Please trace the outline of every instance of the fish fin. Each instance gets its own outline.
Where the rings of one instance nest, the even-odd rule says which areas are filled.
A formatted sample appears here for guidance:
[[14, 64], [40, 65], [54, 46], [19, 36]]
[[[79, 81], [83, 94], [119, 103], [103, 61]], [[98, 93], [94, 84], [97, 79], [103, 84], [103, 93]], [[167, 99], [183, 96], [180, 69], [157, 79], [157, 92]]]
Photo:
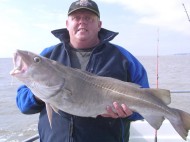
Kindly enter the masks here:
[[95, 77], [100, 79], [101, 78], [103, 83], [104, 83], [110, 86], [111, 88], [113, 86], [113, 82], [115, 82], [117, 85], [117, 81], [119, 85], [120, 83], [120, 86], [116, 86], [123, 89], [124, 87], [124, 91], [126, 89], [126, 85], [129, 86], [137, 88], [141, 88], [142, 86], [138, 84], [135, 83], [122, 81], [118, 79], [104, 76], [98, 75], [100, 76], [96, 76], [99, 74], [94, 74], [90, 72], [86, 71], [82, 71], [79, 69], [75, 69], [78, 70], [80, 72], [86, 73], [86, 74], [91, 76], [95, 76]]
[[113, 84], [114, 81], [115, 83], [119, 82], [117, 83], [121, 85], [117, 86], [118, 87], [120, 87], [126, 89], [126, 85], [130, 87], [139, 88], [143, 87], [142, 86], [138, 84], [130, 82], [121, 81], [121, 80], [109, 77], [102, 77], [106, 80], [103, 81], [109, 84]]
[[148, 115], [150, 114], [145, 115], [141, 114], [144, 118], [154, 129], [158, 130], [161, 126], [163, 121], [164, 121], [164, 117], [159, 116], [155, 115], [157, 116], [153, 115]]
[[[186, 140], [187, 135], [188, 137], [188, 132], [190, 129], [190, 114], [181, 110], [173, 108], [171, 109], [174, 110], [179, 116], [180, 117], [175, 117], [176, 119], [167, 118], [170, 122], [174, 128], [183, 139]], [[180, 119], [177, 119], [178, 118]]]
[[[137, 88], [141, 88], [142, 86], [138, 84], [130, 82], [127, 82], [128, 86], [134, 87]], [[125, 84], [126, 84], [126, 82], [122, 82]]]
[[[98, 85], [104, 87], [102, 88], [106, 88], [114, 90], [122, 93], [122, 91], [124, 95], [126, 92], [126, 88], [128, 87], [132, 89], [132, 90], [135, 89], [143, 87], [138, 84], [129, 82], [121, 81], [121, 80], [109, 77], [100, 76], [96, 76], [96, 79], [94, 79], [95, 82], [93, 83], [96, 84], [98, 83]], [[98, 82], [96, 82], [97, 79]]]
[[49, 103], [46, 103], [46, 109], [48, 118], [50, 125], [51, 129], [52, 127], [52, 115], [53, 111], [52, 108]]
[[[41, 98], [39, 99], [44, 99], [46, 100], [54, 96], [58, 93], [58, 91], [62, 89], [64, 85], [64, 83], [53, 86], [45, 85], [44, 85], [40, 83], [36, 82], [31, 85], [28, 85], [28, 86], [32, 91], [34, 94], [38, 95], [37, 97]], [[36, 89], [33, 89], [34, 88]]]
[[148, 94], [154, 95], [154, 96], [158, 98], [164, 103], [167, 105], [168, 105], [172, 102], [171, 101], [170, 91], [165, 89], [158, 89], [146, 88], [142, 88], [147, 91], [144, 91]]
[[55, 112], [60, 115], [58, 111], [60, 110], [54, 106], [51, 105], [51, 107], [53, 110]]

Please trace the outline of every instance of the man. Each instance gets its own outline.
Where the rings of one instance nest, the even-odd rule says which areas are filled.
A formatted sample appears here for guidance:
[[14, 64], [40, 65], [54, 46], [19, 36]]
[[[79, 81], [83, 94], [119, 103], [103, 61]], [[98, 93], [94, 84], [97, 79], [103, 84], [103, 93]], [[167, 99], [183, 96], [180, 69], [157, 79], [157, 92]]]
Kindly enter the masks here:
[[[125, 81], [137, 83], [143, 87], [149, 87], [146, 71], [136, 58], [123, 48], [117, 45], [111, 44], [110, 42], [118, 33], [106, 30], [101, 27], [102, 23], [100, 20], [100, 15], [98, 7], [94, 1], [88, 0], [81, 0], [72, 3], [68, 12], [68, 18], [66, 21], [66, 28], [53, 31], [54, 36], [60, 39], [61, 43], [45, 49], [41, 54], [46, 57], [59, 62], [67, 66], [69, 66], [90, 72], [98, 75], [116, 78]], [[32, 114], [40, 112], [39, 123], [38, 128], [40, 137], [40, 141], [45, 142], [128, 142], [129, 136], [130, 122], [136, 120], [143, 119], [139, 114], [128, 109], [127, 104], [118, 104], [117, 102], [113, 102], [113, 110], [111, 106], [107, 106], [107, 114], [101, 114], [95, 118], [78, 117], [59, 110], [59, 114], [53, 112], [52, 128], [50, 128], [44, 103], [39, 99], [24, 85], [19, 88], [17, 94], [17, 104], [22, 113], [28, 114]]]

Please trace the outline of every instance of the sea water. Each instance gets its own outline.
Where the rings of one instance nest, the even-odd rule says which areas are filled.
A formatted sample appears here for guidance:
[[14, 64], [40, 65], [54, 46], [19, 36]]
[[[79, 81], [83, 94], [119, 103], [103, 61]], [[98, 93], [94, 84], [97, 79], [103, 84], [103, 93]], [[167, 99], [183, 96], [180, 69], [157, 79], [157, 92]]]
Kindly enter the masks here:
[[[20, 82], [10, 76], [9, 73], [13, 68], [12, 58], [0, 58], [0, 112], [0, 142], [19, 142], [24, 140], [36, 134], [37, 134], [37, 126], [39, 114], [29, 115], [22, 114], [19, 110], [16, 104], [16, 93], [17, 89], [21, 84]], [[146, 69], [148, 74], [150, 86], [152, 88], [156, 88], [157, 84], [157, 70], [158, 72], [158, 87], [175, 91], [185, 91], [190, 90], [190, 55], [189, 54], [185, 55], [180, 55], [160, 56], [158, 59], [158, 69], [157, 66], [157, 57], [147, 56], [137, 57]], [[149, 124], [139, 121], [132, 124], [131, 131], [131, 135], [130, 142], [152, 142], [154, 137], [155, 130], [150, 127]], [[170, 123], [164, 120], [164, 124], [158, 132], [158, 142], [184, 142], [178, 135], [173, 128], [168, 124]], [[181, 109], [190, 113], [190, 93], [176, 93], [172, 95], [172, 100], [171, 107], [175, 107]], [[169, 137], [171, 135], [173, 139]]]

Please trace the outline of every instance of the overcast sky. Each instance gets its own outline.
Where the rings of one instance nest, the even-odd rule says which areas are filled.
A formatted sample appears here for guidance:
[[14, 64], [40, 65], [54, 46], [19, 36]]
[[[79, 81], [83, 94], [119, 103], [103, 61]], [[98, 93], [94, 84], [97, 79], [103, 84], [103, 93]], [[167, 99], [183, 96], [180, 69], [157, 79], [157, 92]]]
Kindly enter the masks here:
[[[183, 2], [189, 15], [190, 13], [190, 0], [96, 0], [100, 11], [101, 19], [103, 23], [102, 27], [119, 33], [119, 35], [111, 42], [124, 47], [133, 54], [137, 56], [140, 55], [156, 55], [157, 47], [158, 46], [160, 55], [165, 55], [185, 53], [190, 53], [190, 22], [182, 4]], [[0, 46], [1, 48], [0, 57], [12, 57], [13, 52], [17, 49], [22, 49], [31, 51], [36, 53], [40, 53], [45, 48], [58, 43], [60, 41], [51, 34], [51, 30], [65, 28], [65, 21], [67, 17], [67, 12], [70, 4], [74, 1], [70, 0], [0, 0]]]

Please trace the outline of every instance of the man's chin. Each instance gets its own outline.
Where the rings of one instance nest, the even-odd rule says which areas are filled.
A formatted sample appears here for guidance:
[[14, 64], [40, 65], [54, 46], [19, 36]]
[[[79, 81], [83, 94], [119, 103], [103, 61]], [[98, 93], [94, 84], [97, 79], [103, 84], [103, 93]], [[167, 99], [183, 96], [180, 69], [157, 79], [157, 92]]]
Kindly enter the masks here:
[[85, 35], [81, 35], [77, 37], [78, 40], [82, 42], [83, 41], [87, 41], [89, 38], [90, 37]]

